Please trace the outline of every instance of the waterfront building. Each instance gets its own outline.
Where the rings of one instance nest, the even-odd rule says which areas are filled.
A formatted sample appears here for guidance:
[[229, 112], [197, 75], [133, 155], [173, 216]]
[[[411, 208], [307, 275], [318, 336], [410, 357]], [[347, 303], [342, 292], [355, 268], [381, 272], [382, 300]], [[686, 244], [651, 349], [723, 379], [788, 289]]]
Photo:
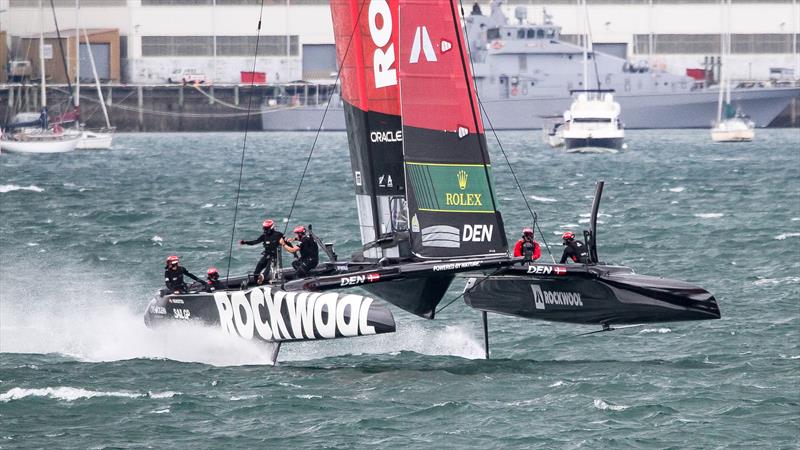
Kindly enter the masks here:
[[[119, 61], [109, 63], [120, 68], [120, 81], [124, 83], [158, 84], [167, 82], [176, 71], [201, 75], [206, 81], [218, 84], [242, 82], [242, 72], [252, 72], [260, 0], [81, 0], [83, 23], [88, 28], [119, 32]], [[626, 57], [633, 62], [678, 74], [686, 74], [687, 70], [708, 68], [719, 54], [719, 36], [722, 22], [719, 2], [704, 0], [589, 0], [589, 21], [596, 49]], [[267, 83], [278, 83], [297, 80], [330, 81], [336, 70], [332, 28], [328, 0], [265, 0], [255, 72], [263, 73]], [[793, 79], [800, 74], [799, 46], [800, 8], [797, 0], [734, 0], [732, 11], [732, 54], [728, 70], [734, 80]], [[25, 58], [25, 39], [39, 32], [41, 22], [37, 0], [0, 0], [0, 47], [6, 46], [0, 54], [6, 60]], [[562, 27], [562, 38], [577, 40], [581, 18], [573, 0], [519, 0], [506, 2], [503, 7], [508, 17], [513, 18], [517, 7], [525, 6], [530, 21], [539, 21], [545, 8], [555, 24]], [[75, 0], [55, 0], [59, 26], [64, 30], [75, 27]], [[45, 33], [53, 33], [55, 29], [49, 7], [49, 0], [45, 0]], [[488, 13], [488, 2], [481, 2], [482, 8]]]

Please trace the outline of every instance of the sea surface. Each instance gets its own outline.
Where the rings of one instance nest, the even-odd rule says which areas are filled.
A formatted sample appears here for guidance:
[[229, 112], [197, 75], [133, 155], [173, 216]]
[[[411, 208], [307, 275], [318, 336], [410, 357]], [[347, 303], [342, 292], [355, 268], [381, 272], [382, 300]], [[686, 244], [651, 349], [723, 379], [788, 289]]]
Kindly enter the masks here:
[[[4, 448], [101, 448], [105, 447], [250, 448], [800, 448], [800, 131], [759, 129], [755, 143], [711, 144], [707, 130], [628, 131], [629, 150], [615, 155], [569, 155], [544, 147], [537, 132], [502, 132], [498, 137], [556, 257], [560, 233], [585, 229], [596, 179], [606, 180], [598, 239], [601, 259], [634, 267], [640, 273], [686, 279], [715, 293], [724, 318], [715, 321], [660, 324], [577, 337], [596, 328], [489, 315], [492, 360], [484, 360], [480, 315], [458, 300], [429, 322], [392, 308], [399, 326], [395, 334], [283, 346], [278, 366], [269, 365], [270, 348], [226, 336], [211, 328], [146, 329], [142, 319], [145, 305], [161, 284], [164, 257], [178, 253], [187, 268], [200, 276], [212, 264], [226, 273], [243, 139], [241, 134], [120, 134], [112, 151], [78, 151], [67, 155], [0, 155], [0, 446]], [[282, 226], [313, 223], [315, 231], [345, 256], [360, 246], [345, 133], [322, 133], [290, 219], [289, 212], [315, 133], [252, 133], [248, 136], [235, 239], [257, 237], [262, 219], [273, 218]], [[489, 135], [494, 174], [510, 241], [531, 219], [493, 135]], [[252, 270], [260, 249], [233, 247], [231, 274]], [[444, 302], [457, 296], [463, 285], [456, 283]]]

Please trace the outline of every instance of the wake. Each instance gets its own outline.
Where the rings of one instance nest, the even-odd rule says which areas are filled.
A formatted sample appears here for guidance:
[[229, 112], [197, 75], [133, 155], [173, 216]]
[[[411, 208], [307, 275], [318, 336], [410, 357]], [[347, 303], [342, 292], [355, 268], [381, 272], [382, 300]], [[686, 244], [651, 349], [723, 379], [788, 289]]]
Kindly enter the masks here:
[[[69, 270], [62, 267], [49, 277], [46, 286], [37, 285], [34, 292], [26, 281], [13, 279], [4, 269], [4, 281], [0, 287], [0, 353], [56, 354], [86, 362], [106, 362], [135, 359], [162, 359], [222, 366], [269, 365], [274, 344], [247, 340], [224, 334], [220, 328], [197, 325], [170, 324], [154, 329], [144, 326], [143, 315], [148, 294], [132, 294], [127, 298], [119, 292], [121, 288], [103, 280], [101, 275]], [[472, 326], [445, 326], [404, 315], [398, 325], [398, 332], [378, 336], [283, 344], [278, 361], [303, 361], [347, 355], [391, 354], [407, 351], [428, 355], [481, 358], [483, 354], [482, 344], [472, 334]], [[32, 273], [22, 270], [13, 273]]]

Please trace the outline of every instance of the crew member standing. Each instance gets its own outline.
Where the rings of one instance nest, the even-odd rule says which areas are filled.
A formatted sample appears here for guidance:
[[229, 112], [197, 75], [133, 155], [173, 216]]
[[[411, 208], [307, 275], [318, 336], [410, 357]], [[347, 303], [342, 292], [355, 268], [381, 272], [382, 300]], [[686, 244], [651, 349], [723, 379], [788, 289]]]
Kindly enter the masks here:
[[271, 264], [279, 258], [279, 254], [280, 246], [284, 244], [284, 234], [274, 229], [274, 221], [267, 219], [262, 223], [263, 233], [257, 239], [249, 241], [243, 240], [238, 241], [240, 245], [252, 245], [263, 244], [264, 250], [261, 258], [255, 267], [254, 274], [257, 278], [258, 284], [262, 284], [269, 276]]
[[522, 231], [522, 238], [517, 241], [514, 248], [514, 257], [525, 257], [525, 261], [534, 261], [539, 259], [541, 255], [540, 245], [534, 239], [534, 234], [531, 228], [525, 227]]
[[194, 275], [180, 265], [178, 256], [172, 255], [167, 258], [165, 270], [165, 281], [167, 289], [176, 294], [187, 292], [187, 286], [184, 280], [184, 274], [198, 282], [203, 283], [202, 279]]
[[294, 228], [294, 232], [296, 235], [297, 246], [284, 245], [284, 249], [297, 256], [297, 251], [301, 254], [291, 263], [296, 272], [296, 278], [302, 278], [307, 276], [310, 271], [318, 265], [319, 259], [319, 249], [317, 244], [312, 236], [307, 234], [304, 226], [300, 225]]
[[589, 261], [589, 256], [588, 251], [584, 243], [578, 240], [575, 240], [575, 236], [573, 232], [568, 231], [562, 234], [563, 244], [565, 247], [560, 262], [562, 265], [566, 262], [568, 258], [575, 262], [582, 264], [587, 264]]

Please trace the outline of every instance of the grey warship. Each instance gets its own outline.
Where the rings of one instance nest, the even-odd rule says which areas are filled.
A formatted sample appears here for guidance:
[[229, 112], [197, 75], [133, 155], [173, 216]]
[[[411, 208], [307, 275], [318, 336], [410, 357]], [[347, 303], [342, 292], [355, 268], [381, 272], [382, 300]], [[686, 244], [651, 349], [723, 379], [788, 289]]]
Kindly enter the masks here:
[[[545, 118], [560, 115], [569, 108], [572, 98], [569, 91], [585, 89], [605, 89], [614, 91], [615, 98], [621, 107], [621, 119], [627, 129], [684, 128], [709, 128], [715, 118], [718, 90], [716, 86], [708, 87], [690, 77], [653, 69], [643, 64], [633, 64], [625, 59], [595, 50], [589, 53], [589, 86], [583, 86], [582, 47], [562, 39], [560, 27], [544, 11], [542, 24], [530, 23], [525, 15], [526, 9], [517, 7], [514, 24], [502, 11], [502, 1], [491, 1], [489, 16], [476, 7], [465, 21], [475, 80], [483, 109], [484, 122], [492, 128], [500, 130], [523, 130], [540, 129]], [[345, 130], [344, 114], [339, 95], [334, 92], [328, 105], [328, 96], [301, 96], [291, 105], [264, 105], [262, 112], [262, 126], [265, 131], [292, 130]], [[767, 126], [788, 106], [792, 98], [800, 96], [800, 87], [756, 86], [732, 88], [731, 98], [735, 106], [749, 115], [758, 128]]]

